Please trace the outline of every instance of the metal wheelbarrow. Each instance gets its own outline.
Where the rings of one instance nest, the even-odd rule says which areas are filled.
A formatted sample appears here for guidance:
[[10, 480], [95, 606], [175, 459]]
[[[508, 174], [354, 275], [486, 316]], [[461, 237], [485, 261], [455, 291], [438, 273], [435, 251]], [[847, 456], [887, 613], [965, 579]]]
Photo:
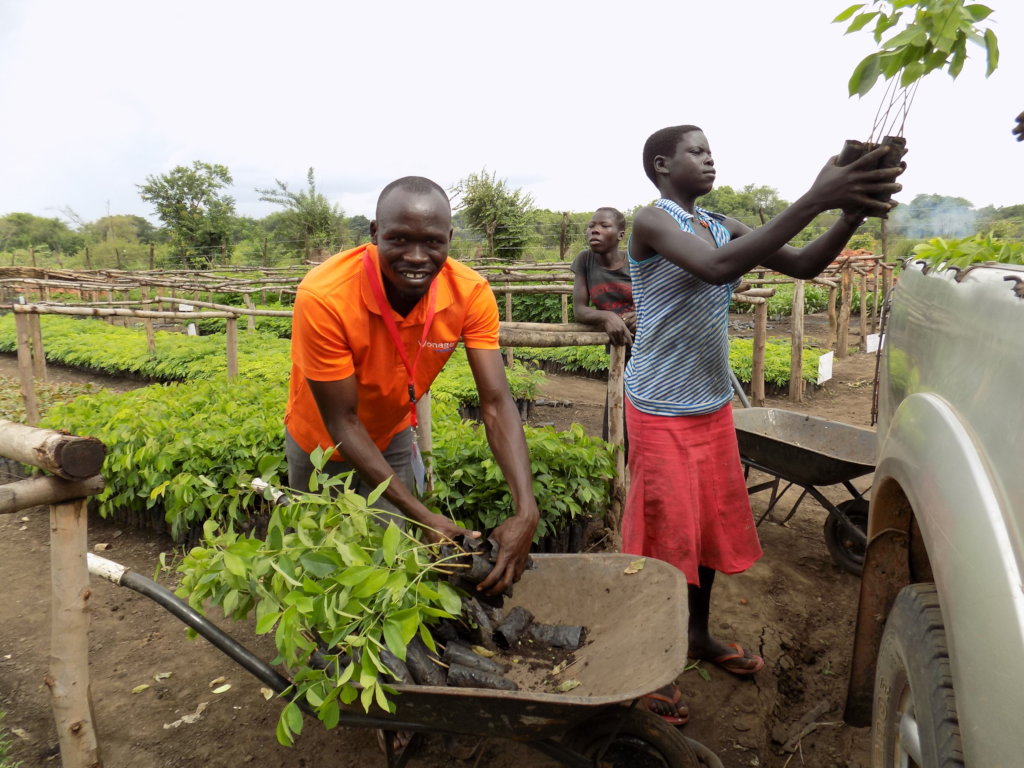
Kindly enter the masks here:
[[[823, 528], [825, 541], [834, 562], [846, 571], [859, 575], [863, 565], [869, 502], [865, 495], [869, 489], [859, 490], [850, 481], [874, 472], [877, 454], [876, 433], [872, 430], [790, 411], [772, 408], [743, 408], [733, 412], [741, 460], [749, 478], [749, 469], [755, 469], [772, 476], [772, 480], [747, 487], [750, 494], [770, 490], [768, 506], [757, 521], [758, 526], [767, 516], [782, 524], [791, 519], [806, 496], [810, 495], [829, 513]], [[773, 514], [784, 493], [794, 485], [803, 490], [787, 513], [780, 517]], [[819, 488], [842, 485], [852, 497], [837, 504], [829, 499]]]
[[[680, 570], [650, 557], [638, 573], [624, 573], [636, 557], [622, 554], [533, 555], [536, 569], [526, 571], [505, 606], [527, 605], [539, 622], [580, 624], [587, 628], [587, 643], [576, 651], [570, 677], [581, 684], [568, 694], [534, 690], [505, 691], [452, 687], [396, 685], [395, 714], [372, 709], [368, 714], [355, 703], [343, 709], [339, 726], [505, 738], [519, 741], [571, 768], [714, 768], [722, 763], [707, 749], [637, 705], [642, 696], [672, 682], [685, 669], [688, 619], [686, 582]], [[90, 553], [89, 572], [153, 599], [276, 692], [286, 691], [291, 682], [162, 586], [115, 563]], [[391, 739], [386, 740], [386, 758], [389, 768], [403, 767], [415, 752], [410, 748], [394, 756]]]

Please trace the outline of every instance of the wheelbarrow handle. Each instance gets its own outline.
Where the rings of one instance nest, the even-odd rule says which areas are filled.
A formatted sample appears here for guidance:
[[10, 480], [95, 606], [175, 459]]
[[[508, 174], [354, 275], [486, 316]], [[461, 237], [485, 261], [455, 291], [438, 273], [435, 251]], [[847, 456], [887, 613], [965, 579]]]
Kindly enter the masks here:
[[732, 387], [744, 408], [750, 408], [751, 404], [745, 393], [739, 380], [735, 373], [730, 366], [729, 373]]

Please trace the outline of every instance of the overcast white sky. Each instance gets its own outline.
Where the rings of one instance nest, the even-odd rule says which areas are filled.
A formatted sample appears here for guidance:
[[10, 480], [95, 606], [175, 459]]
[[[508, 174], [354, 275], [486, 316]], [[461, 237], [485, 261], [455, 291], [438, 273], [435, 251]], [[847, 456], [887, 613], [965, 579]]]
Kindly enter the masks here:
[[[388, 2], [158, 0], [0, 0], [0, 215], [18, 210], [51, 217], [68, 205], [89, 221], [111, 212], [154, 216], [135, 188], [147, 177], [199, 159], [229, 166], [239, 213], [260, 217], [274, 210], [253, 191], [281, 179], [301, 190], [308, 166], [314, 166], [321, 191], [351, 214], [371, 215], [378, 191], [389, 180], [407, 174], [426, 175], [446, 187], [485, 167], [533, 196], [538, 207], [586, 212], [604, 204], [627, 209], [656, 196], [639, 162], [647, 135], [666, 125], [693, 123], [704, 127], [716, 157], [719, 184], [737, 187], [750, 183], [775, 187], [789, 201], [800, 195], [845, 138], [867, 138], [883, 93], [880, 85], [861, 101], [845, 96], [848, 75], [873, 44], [865, 33], [843, 37], [843, 26], [829, 22], [853, 0], [631, 0], [627, 2], [555, 0], [506, 3], [392, 0]], [[940, 72], [924, 79], [906, 127], [909, 150], [902, 202], [922, 192], [965, 197], [977, 206], [1024, 204], [1024, 147], [1010, 136], [1014, 117], [1024, 109], [1024, 4], [1019, 0], [989, 0], [1002, 52], [1000, 68], [986, 81], [983, 50], [977, 48], [956, 83]]]

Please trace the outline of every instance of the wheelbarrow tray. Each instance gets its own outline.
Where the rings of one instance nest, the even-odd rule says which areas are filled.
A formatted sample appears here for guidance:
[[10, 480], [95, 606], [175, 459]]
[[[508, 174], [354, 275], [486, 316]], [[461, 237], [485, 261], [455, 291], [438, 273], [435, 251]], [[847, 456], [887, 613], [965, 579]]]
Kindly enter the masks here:
[[625, 571], [638, 556], [622, 554], [552, 554], [532, 556], [537, 568], [526, 571], [514, 588], [514, 597], [505, 601], [506, 609], [519, 605], [529, 609], [540, 623], [584, 625], [587, 632], [585, 645], [574, 652], [575, 662], [555, 679], [579, 681], [579, 686], [566, 693], [554, 692], [554, 685], [544, 691], [500, 691], [472, 688], [396, 685], [396, 713], [385, 717], [431, 730], [532, 740], [558, 735], [589, 718], [603, 708], [631, 701], [672, 682], [686, 666], [688, 617], [686, 580], [678, 569], [662, 561], [646, 558], [643, 569], [629, 575]]
[[741, 457], [785, 479], [804, 486], [827, 486], [851, 480], [874, 471], [877, 453], [876, 435], [875, 431], [796, 412], [772, 408], [737, 409], [733, 413]]

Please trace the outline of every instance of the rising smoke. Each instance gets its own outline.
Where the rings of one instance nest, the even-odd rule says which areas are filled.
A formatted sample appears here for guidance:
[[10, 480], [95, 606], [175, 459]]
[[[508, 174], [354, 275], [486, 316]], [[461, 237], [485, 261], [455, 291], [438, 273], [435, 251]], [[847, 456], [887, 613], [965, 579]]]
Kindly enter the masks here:
[[897, 207], [890, 216], [891, 225], [896, 232], [908, 238], [917, 239], [936, 237], [955, 238], [968, 237], [975, 234], [978, 214], [969, 202], [961, 198], [952, 198], [928, 195], [919, 195], [908, 205]]

